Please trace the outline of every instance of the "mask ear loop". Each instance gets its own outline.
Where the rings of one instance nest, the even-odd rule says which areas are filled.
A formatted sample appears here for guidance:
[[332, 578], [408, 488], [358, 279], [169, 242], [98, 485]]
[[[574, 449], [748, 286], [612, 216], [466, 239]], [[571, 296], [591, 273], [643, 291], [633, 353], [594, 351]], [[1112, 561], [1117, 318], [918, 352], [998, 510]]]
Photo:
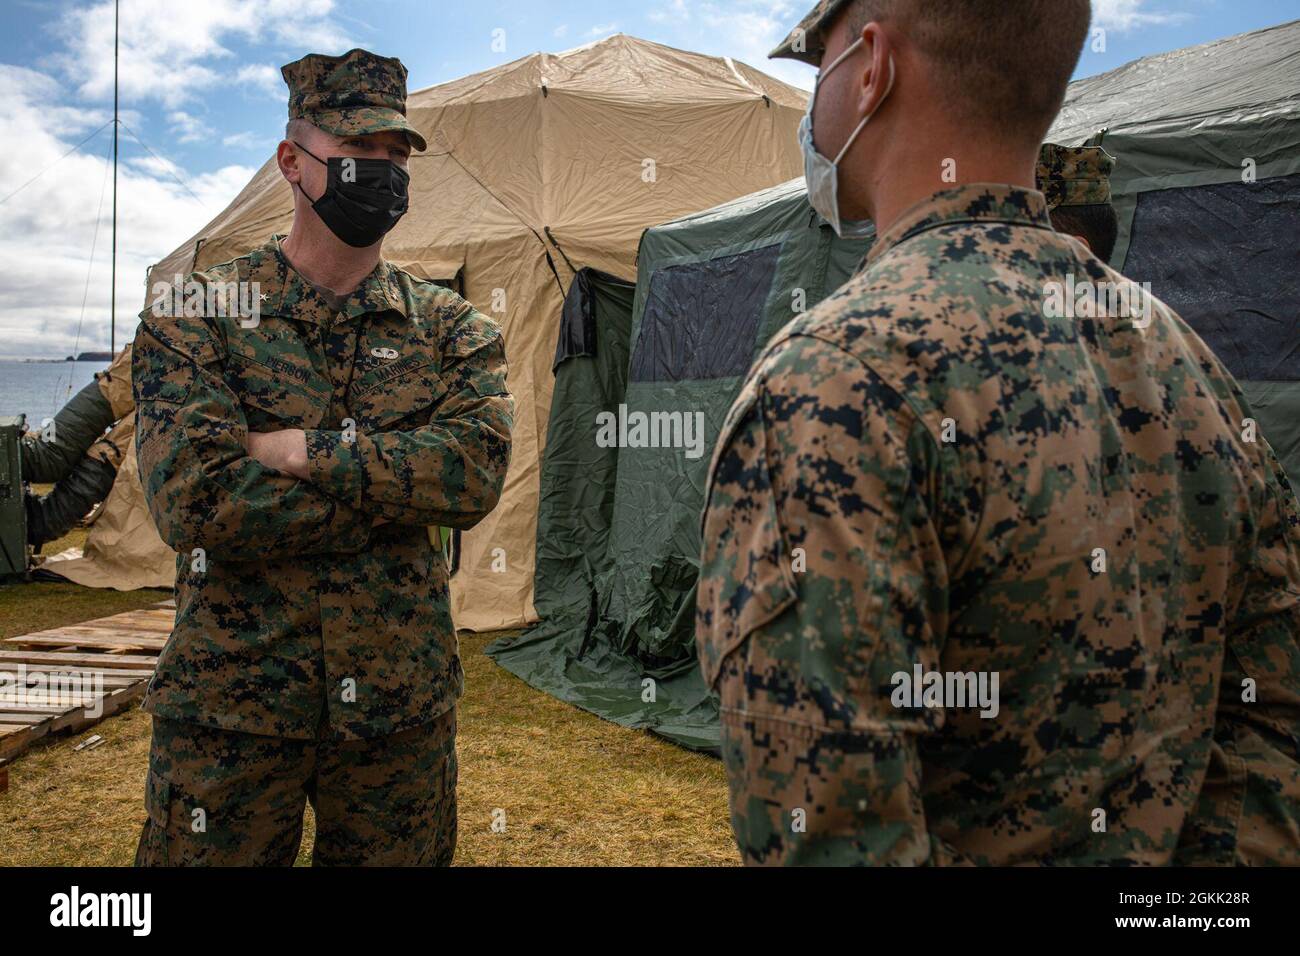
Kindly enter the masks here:
[[[294, 145], [316, 161], [328, 167], [328, 164], [296, 141], [290, 140]], [[320, 200], [313, 200], [307, 196], [300, 183], [294, 183], [293, 185], [298, 188], [300, 193], [313, 205]]]
[[300, 149], [310, 157], [323, 165], [329, 166], [326, 162], [318, 157], [304, 146], [296, 141], [291, 141], [294, 145]]
[[892, 53], [890, 59], [890, 72], [886, 90], [870, 113], [862, 119], [833, 161], [837, 166], [861, 131], [883, 103], [892, 90], [895, 78], [895, 63]]

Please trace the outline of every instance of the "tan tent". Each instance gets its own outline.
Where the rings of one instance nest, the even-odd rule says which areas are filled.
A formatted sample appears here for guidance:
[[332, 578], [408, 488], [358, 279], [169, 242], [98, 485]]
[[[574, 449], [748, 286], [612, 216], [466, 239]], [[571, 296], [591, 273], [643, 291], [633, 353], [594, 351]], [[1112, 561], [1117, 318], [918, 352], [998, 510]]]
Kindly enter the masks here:
[[[731, 58], [705, 57], [619, 34], [561, 54], [536, 54], [410, 95], [407, 113], [429, 141], [429, 151], [411, 157], [412, 209], [385, 241], [384, 256], [419, 277], [457, 283], [468, 300], [501, 323], [506, 337], [510, 388], [518, 401], [513, 456], [502, 502], [489, 518], [464, 537], [460, 570], [453, 578], [453, 613], [458, 627], [482, 630], [519, 626], [537, 619], [532, 597], [539, 472], [552, 391], [552, 371], [563, 298], [575, 268], [592, 267], [634, 281], [637, 246], [643, 229], [790, 179], [803, 170], [795, 132], [808, 95]], [[291, 224], [291, 192], [270, 159], [225, 211], [152, 270], [152, 276], [168, 277], [240, 256]]]

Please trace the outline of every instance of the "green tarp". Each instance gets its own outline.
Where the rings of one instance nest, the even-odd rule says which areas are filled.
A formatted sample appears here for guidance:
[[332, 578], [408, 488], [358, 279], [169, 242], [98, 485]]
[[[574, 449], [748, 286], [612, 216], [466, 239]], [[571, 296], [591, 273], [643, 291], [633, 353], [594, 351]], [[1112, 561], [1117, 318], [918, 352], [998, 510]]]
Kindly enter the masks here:
[[603, 566], [606, 542], [613, 512], [618, 448], [600, 448], [593, 440], [593, 423], [601, 411], [616, 411], [626, 389], [634, 284], [585, 268], [577, 274], [567, 299], [555, 367], [556, 378], [540, 492], [539, 525], [536, 554], [535, 605], [543, 621], [577, 613], [584, 617], [589, 613], [595, 578]]
[[[869, 247], [871, 240], [839, 240], [813, 213], [798, 180], [645, 232], [634, 299], [628, 287], [595, 272], [576, 279], [566, 302], [541, 486], [535, 603], [543, 620], [519, 638], [495, 643], [487, 650], [505, 668], [552, 695], [627, 726], [644, 727], [692, 749], [717, 750], [717, 708], [699, 676], [692, 640], [703, 486], [714, 442], [746, 371], [761, 347], [778, 329], [846, 281]], [[586, 339], [579, 318], [593, 315], [594, 342], [573, 347]]]

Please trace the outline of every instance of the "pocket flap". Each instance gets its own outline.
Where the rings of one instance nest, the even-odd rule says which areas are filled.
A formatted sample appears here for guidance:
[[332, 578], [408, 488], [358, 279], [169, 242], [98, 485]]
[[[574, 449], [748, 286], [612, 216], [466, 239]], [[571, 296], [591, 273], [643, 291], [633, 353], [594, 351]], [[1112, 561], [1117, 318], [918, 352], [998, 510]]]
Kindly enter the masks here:
[[468, 388], [481, 398], [509, 394], [506, 383], [507, 369], [503, 335], [496, 323], [475, 313], [455, 327], [444, 342], [442, 368], [450, 389], [458, 392]]
[[160, 402], [171, 405], [179, 405], [186, 402], [197, 377], [197, 367], [188, 357], [166, 346], [146, 327], [137, 337], [132, 352], [132, 398], [137, 408], [146, 408], [150, 402]]
[[428, 414], [423, 416], [426, 421], [432, 414], [432, 408], [438, 404], [448, 390], [430, 361], [413, 361], [394, 375], [384, 375], [385, 370], [370, 373], [354, 385], [349, 407], [361, 430], [381, 429], [423, 410], [428, 410]]
[[500, 328], [495, 323], [481, 316], [476, 316], [480, 321], [461, 321], [447, 337], [443, 347], [443, 353], [448, 365], [452, 364], [457, 360], [465, 358], [501, 339], [502, 335]]

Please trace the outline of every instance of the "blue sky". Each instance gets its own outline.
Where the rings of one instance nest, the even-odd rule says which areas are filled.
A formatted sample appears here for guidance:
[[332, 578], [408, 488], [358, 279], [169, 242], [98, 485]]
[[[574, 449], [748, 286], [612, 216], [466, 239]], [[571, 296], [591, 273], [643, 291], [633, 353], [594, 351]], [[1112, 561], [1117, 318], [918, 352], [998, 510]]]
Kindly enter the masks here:
[[[801, 64], [766, 60], [765, 54], [803, 14], [812, 0], [663, 0], [659, 2], [483, 0], [473, 3], [395, 0], [123, 0], [121, 86], [124, 125], [119, 206], [119, 325], [130, 327], [143, 295], [143, 268], [183, 241], [226, 205], [272, 151], [283, 130], [286, 91], [278, 67], [310, 51], [340, 53], [355, 45], [402, 58], [414, 90], [540, 51], [560, 51], [621, 32], [704, 53], [732, 56], [807, 89], [814, 74]], [[83, 349], [107, 347], [107, 227], [96, 234], [95, 223], [106, 215], [105, 172], [111, 130], [105, 129], [0, 206], [0, 253], [11, 266], [0, 279], [0, 356], [61, 356], [78, 342]], [[0, 0], [0, 85], [0, 139], [25, 146], [0, 157], [0, 198], [10, 193], [112, 117], [112, 0]], [[1085, 51], [1076, 76], [1105, 72], [1132, 59], [1300, 18], [1300, 0], [1094, 0], [1094, 24], [1106, 29], [1106, 52]], [[504, 31], [505, 50], [493, 49], [494, 31]], [[96, 264], [88, 265], [93, 241]]]

